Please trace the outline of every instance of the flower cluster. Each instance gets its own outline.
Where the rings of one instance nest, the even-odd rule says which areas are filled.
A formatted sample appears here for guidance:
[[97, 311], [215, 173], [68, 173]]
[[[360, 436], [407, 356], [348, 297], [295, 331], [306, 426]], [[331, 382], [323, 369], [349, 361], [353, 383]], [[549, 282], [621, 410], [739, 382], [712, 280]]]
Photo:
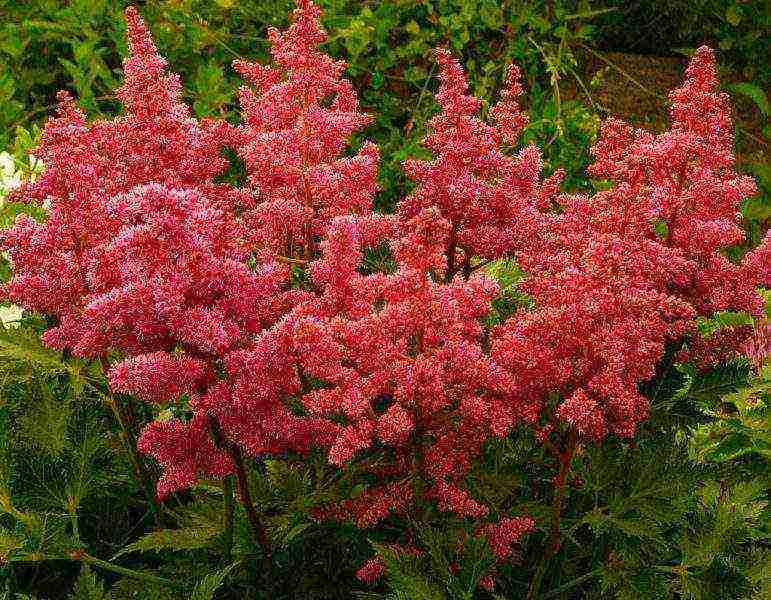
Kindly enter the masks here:
[[126, 225], [109, 205], [110, 199], [148, 183], [178, 190], [195, 189], [200, 195], [218, 203], [228, 202], [228, 194], [213, 183], [213, 178], [227, 166], [220, 155], [218, 142], [201, 127], [180, 101], [181, 87], [177, 77], [165, 75], [165, 62], [158, 56], [146, 29], [134, 9], [126, 12], [132, 56], [124, 62], [126, 80], [117, 94], [126, 106], [126, 114], [113, 120], [89, 123], [68, 94], [60, 92], [58, 114], [47, 122], [35, 155], [45, 166], [45, 172], [33, 182], [28, 182], [12, 195], [13, 200], [43, 204], [51, 208], [49, 217], [43, 224], [23, 215], [10, 230], [3, 232], [2, 247], [9, 252], [14, 265], [14, 276], [6, 287], [6, 295], [29, 310], [55, 315], [59, 325], [45, 334], [47, 341], [58, 348], [70, 347], [82, 355], [96, 355], [104, 351], [85, 339], [92, 334], [81, 318], [84, 310], [104, 289], [92, 279], [92, 264], [103, 247]]
[[[277, 329], [291, 332], [296, 353], [294, 363], [301, 380], [301, 401], [310, 413], [341, 425], [328, 452], [331, 464], [342, 465], [361, 459], [365, 463], [374, 450], [384, 455], [374, 468], [383, 483], [370, 488], [347, 507], [355, 521], [372, 525], [392, 512], [407, 511], [419, 498], [412, 490], [421, 480], [437, 486], [441, 501], [461, 511], [446, 483], [461, 481], [493, 430], [503, 436], [511, 425], [499, 411], [490, 410], [494, 391], [503, 394], [509, 379], [495, 368], [480, 346], [481, 328], [478, 319], [485, 315], [498, 290], [496, 283], [482, 276], [446, 284], [434, 281], [429, 274], [434, 257], [442, 254], [447, 226], [436, 211], [426, 211], [405, 225], [379, 219], [342, 218], [333, 222], [320, 259], [309, 269], [322, 294], [318, 300], [298, 306]], [[386, 229], [415, 228], [394, 244], [399, 267], [394, 274], [361, 275], [356, 269], [364, 246], [378, 241]], [[481, 515], [486, 511], [467, 497], [463, 512]], [[349, 293], [345, 299], [339, 295], [341, 287]]]
[[[755, 190], [753, 181], [732, 171], [730, 112], [726, 97], [716, 91], [715, 66], [711, 50], [700, 48], [690, 64], [684, 85], [673, 92], [672, 129], [656, 136], [612, 119], [604, 124], [599, 141], [591, 150], [596, 160], [589, 173], [611, 180], [613, 186], [590, 197], [560, 197], [561, 213], [545, 217], [538, 239], [517, 254], [520, 264], [532, 274], [526, 286], [538, 305], [537, 311], [520, 313], [503, 325], [494, 337], [493, 354], [501, 365], [517, 376], [518, 396], [537, 405], [556, 392], [562, 400], [553, 415], [579, 433], [583, 439], [598, 440], [611, 433], [629, 438], [647, 415], [648, 402], [638, 391], [639, 384], [652, 377], [667, 343], [689, 338], [692, 348], [717, 352], [717, 348], [698, 339], [693, 319], [723, 310], [745, 311], [758, 316], [764, 306], [756, 288], [764, 283], [769, 263], [768, 240], [738, 266], [719, 251], [744, 239], [739, 224], [739, 204]], [[737, 330], [722, 338], [736, 345], [744, 340]]]
[[[565, 468], [579, 443], [599, 442], [608, 435], [632, 437], [649, 410], [639, 385], [652, 376], [668, 345], [685, 344], [686, 355], [703, 362], [737, 351], [761, 352], [743, 329], [702, 340], [695, 319], [728, 310], [760, 315], [763, 301], [755, 288], [771, 283], [771, 237], [736, 265], [722, 251], [743, 239], [737, 210], [755, 184], [734, 171], [728, 99], [718, 92], [713, 55], [705, 48], [697, 50], [682, 87], [672, 93], [672, 128], [658, 136], [612, 119], [604, 124], [589, 173], [610, 180], [609, 188], [590, 196], [560, 194], [561, 170], [544, 179], [541, 153], [533, 146], [509, 153], [526, 121], [515, 100], [522, 91], [516, 66], [488, 123], [479, 116], [480, 100], [469, 95], [463, 67], [446, 50], [438, 49], [440, 111], [423, 143], [435, 153], [431, 160], [407, 160], [405, 170], [417, 185], [391, 216], [373, 213], [379, 150], [368, 141], [355, 154], [347, 151], [350, 136], [370, 123], [344, 73], [345, 65], [318, 50], [326, 38], [316, 5], [300, 0], [289, 29], [269, 32], [275, 67], [240, 61], [234, 66], [250, 85], [241, 89], [244, 124], [198, 123], [180, 99], [181, 83], [166, 67], [135, 9], [126, 10], [131, 51], [119, 97], [127, 109], [122, 117], [89, 123], [72, 98], [62, 93], [57, 115], [47, 123], [36, 156], [46, 165], [43, 175], [13, 191], [13, 200], [45, 204], [50, 214], [44, 223], [22, 215], [0, 238], [15, 267], [3, 295], [26, 310], [53, 315], [56, 324], [43, 335], [49, 345], [109, 364], [110, 388], [153, 404], [175, 403], [177, 417], [148, 424], [138, 447], [163, 465], [159, 496], [243, 469], [243, 457], [321, 449], [330, 463], [360, 478], [362, 492], [317, 512], [368, 528], [396, 514], [411, 517], [428, 502], [467, 526], [470, 535], [486, 536], [498, 562], [512, 557], [512, 546], [536, 526], [528, 516], [509, 516], [475, 498], [469, 479], [486, 446], [510, 434], [518, 423], [539, 424], [535, 438], [554, 449]], [[535, 302], [491, 330], [485, 322], [501, 289], [483, 270], [491, 261], [513, 257], [528, 274], [523, 288]], [[249, 176], [244, 186], [216, 183], [229, 165], [222, 148], [237, 150]], [[362, 269], [368, 253], [389, 248], [393, 269]], [[370, 582], [384, 572], [378, 560], [363, 565], [359, 577]], [[238, 492], [248, 493], [245, 476]]]
[[376, 178], [379, 155], [377, 147], [369, 141], [353, 156], [343, 156], [350, 136], [371, 122], [371, 117], [359, 112], [357, 95], [348, 79], [340, 78], [347, 64], [333, 59], [317, 49], [328, 37], [319, 22], [320, 10], [311, 0], [300, 0], [293, 16], [293, 23], [285, 32], [270, 28], [268, 34], [276, 67], [238, 60], [233, 65], [252, 87], [242, 87], [239, 94], [245, 124], [225, 133], [244, 161], [254, 206], [245, 216], [254, 242], [279, 255], [309, 259], [317, 254], [317, 242], [335, 216], [369, 213], [377, 187]]
[[[30, 310], [56, 315], [58, 324], [43, 335], [47, 343], [85, 357], [105, 358], [116, 351], [125, 357], [109, 371], [112, 388], [151, 402], [172, 402], [184, 395], [196, 415], [190, 423], [176, 419], [147, 427], [140, 440], [140, 448], [156, 457], [167, 469], [157, 489], [160, 497], [193, 483], [200, 476], [225, 473], [226, 464], [210, 438], [212, 396], [223, 386], [216, 373], [219, 365], [233, 350], [241, 348], [281, 316], [296, 294], [288, 289], [289, 268], [263, 256], [255, 257], [248, 228], [238, 216], [252, 202], [249, 192], [214, 182], [228, 165], [219, 153], [223, 143], [217, 131], [200, 125], [181, 101], [179, 77], [165, 74], [166, 63], [158, 54], [146, 28], [134, 9], [126, 10], [131, 54], [124, 64], [125, 81], [118, 94], [127, 109], [124, 117], [89, 124], [70, 98], [63, 94], [58, 116], [48, 122], [36, 155], [46, 164], [44, 175], [16, 192], [16, 200], [44, 202], [51, 210], [44, 224], [22, 216], [1, 240], [14, 262], [14, 276], [5, 289], [9, 298]], [[229, 426], [242, 407], [237, 406], [227, 413]]]
[[501, 522], [485, 526], [481, 531], [487, 538], [494, 555], [499, 562], [505, 560], [511, 553], [511, 545], [516, 542], [525, 534], [533, 530], [535, 526], [534, 522], [531, 518], [525, 517], [520, 517], [516, 518], [503, 518]]
[[449, 225], [446, 242], [446, 264], [441, 268], [448, 282], [460, 271], [468, 278], [473, 257], [495, 259], [524, 245], [538, 228], [537, 207], [548, 203], [559, 185], [563, 174], [560, 170], [544, 182], [539, 179], [542, 166], [541, 153], [533, 146], [528, 146], [513, 158], [503, 152], [502, 145], [514, 143], [528, 119], [519, 110], [515, 99], [521, 92], [518, 67], [513, 66], [509, 71], [501, 101], [490, 110], [495, 124], [484, 123], [477, 115], [482, 101], [469, 95], [465, 73], [458, 62], [447, 50], [437, 49], [441, 85], [436, 98], [443, 111], [428, 122], [432, 130], [423, 143], [437, 154], [433, 160], [407, 160], [404, 165], [409, 176], [419, 184], [415, 191], [399, 203], [399, 215], [405, 223], [425, 210], [436, 208]]
[[[370, 527], [395, 514], [410, 515], [421, 503], [436, 502], [438, 510], [476, 521], [487, 517], [491, 509], [472, 497], [465, 479], [490, 438], [506, 436], [523, 416], [512, 376], [499, 368], [485, 348], [485, 332], [481, 323], [499, 292], [498, 283], [476, 270], [471, 261], [497, 259], [526, 243], [527, 231], [515, 227], [527, 222], [533, 230], [540, 224], [539, 207], [550, 205], [561, 173], [542, 183], [540, 153], [532, 147], [509, 159], [500, 146], [513, 142], [524, 121], [514, 101], [518, 88], [516, 68], [512, 70], [504, 100], [493, 110], [498, 126], [485, 125], [476, 115], [480, 102], [469, 95], [461, 65], [444, 50], [437, 50], [442, 84], [438, 96], [443, 112], [430, 123], [434, 129], [424, 143], [438, 153], [433, 161], [408, 161], [406, 166], [419, 185], [414, 193], [402, 201], [394, 218], [365, 213], [333, 219], [327, 229], [319, 259], [309, 264], [309, 272], [320, 296], [295, 307], [276, 329], [292, 331], [296, 368], [301, 380], [300, 401], [311, 414], [340, 425], [327, 454], [330, 464], [355, 465], [360, 476], [371, 481], [357, 497], [322, 511], [324, 515], [350, 519], [360, 527]], [[359, 269], [367, 249], [387, 242], [396, 263], [395, 272], [364, 274]], [[530, 528], [504, 527], [483, 532], [497, 543], [502, 559], [509, 552], [502, 550]], [[383, 571], [378, 561], [364, 566], [359, 576], [368, 581]]]

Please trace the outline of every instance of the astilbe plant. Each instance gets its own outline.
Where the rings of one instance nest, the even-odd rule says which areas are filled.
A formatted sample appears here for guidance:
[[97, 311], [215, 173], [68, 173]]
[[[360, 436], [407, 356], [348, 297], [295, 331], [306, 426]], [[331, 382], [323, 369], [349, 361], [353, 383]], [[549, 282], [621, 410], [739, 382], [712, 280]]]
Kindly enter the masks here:
[[254, 205], [242, 218], [250, 227], [254, 242], [280, 256], [303, 261], [317, 256], [319, 239], [335, 216], [369, 213], [377, 187], [376, 179], [379, 151], [373, 143], [367, 141], [353, 157], [343, 155], [352, 134], [370, 123], [373, 118], [359, 111], [357, 95], [349, 80], [341, 78], [346, 62], [334, 60], [317, 48], [328, 38], [319, 21], [321, 11], [312, 1], [302, 0], [297, 3], [290, 27], [283, 32], [271, 27], [268, 34], [275, 66], [239, 60], [234, 62], [235, 69], [251, 85], [240, 88], [239, 96], [245, 122], [238, 128], [229, 128], [223, 125], [221, 130], [243, 160]]
[[[560, 212], [546, 216], [538, 239], [517, 255], [521, 265], [531, 273], [526, 285], [539, 309], [515, 315], [497, 331], [493, 342], [495, 358], [517, 376], [520, 397], [538, 403], [554, 392], [563, 398], [554, 415], [586, 440], [599, 440], [609, 433], [630, 438], [647, 415], [647, 401], [638, 391], [639, 384], [652, 377], [667, 343], [687, 340], [702, 349], [693, 319], [729, 309], [761, 316], [764, 301], [756, 289], [767, 281], [768, 239], [740, 264], [733, 264], [720, 250], [743, 240], [738, 206], [756, 190], [752, 179], [730, 170], [733, 163], [730, 112], [726, 97], [716, 91], [715, 66], [711, 50], [700, 48], [690, 64], [684, 85], [673, 92], [672, 129], [658, 135], [634, 129], [617, 120], [607, 120], [592, 153], [596, 159], [589, 173], [612, 181], [611, 188], [591, 196], [559, 197]], [[750, 331], [731, 331], [733, 343], [740, 344]]]
[[[292, 330], [298, 372], [303, 384], [301, 402], [312, 413], [342, 423], [329, 451], [329, 462], [341, 466], [355, 464], [359, 473], [377, 480], [358, 496], [325, 513], [352, 520], [360, 527], [371, 527], [392, 515], [413, 516], [425, 502], [436, 502], [439, 510], [477, 521], [489, 516], [490, 508], [473, 498], [463, 481], [488, 439], [505, 437], [519, 420], [531, 420], [513, 396], [514, 380], [489, 358], [482, 321], [500, 290], [496, 281], [477, 272], [471, 261], [496, 259], [526, 242], [527, 232], [512, 233], [515, 223], [538, 225], [538, 206], [549, 202], [560, 176], [540, 182], [541, 158], [533, 146], [511, 159], [502, 151], [501, 144], [513, 142], [524, 119], [513, 99], [520, 88], [513, 68], [504, 100], [492, 110], [498, 123], [489, 126], [476, 116], [481, 102], [468, 95], [465, 76], [458, 62], [442, 49], [437, 51], [442, 84], [438, 96], [443, 112], [431, 121], [434, 131], [425, 142], [438, 153], [432, 161], [410, 161], [406, 167], [420, 185], [400, 205], [396, 218], [368, 215], [340, 217], [331, 222], [320, 259], [310, 264], [310, 275], [322, 296], [293, 310], [279, 327]], [[489, 537], [499, 559], [506, 559], [512, 542], [534, 525], [529, 517], [500, 517], [502, 522], [479, 531]], [[366, 248], [388, 240], [396, 263], [396, 272], [365, 275], [358, 270]], [[367, 563], [360, 574], [366, 580], [381, 570]]]
[[[708, 48], [699, 48], [689, 66], [684, 85], [672, 93], [672, 129], [656, 136], [612, 119], [606, 122], [592, 153], [596, 160], [589, 170], [595, 176], [611, 179], [611, 187], [592, 196], [558, 197], [560, 211], [545, 215], [538, 238], [516, 255], [520, 265], [531, 273], [524, 286], [537, 304], [537, 309], [516, 314], [493, 333], [493, 357], [516, 378], [517, 396], [544, 411], [538, 437], [555, 455], [559, 464], [546, 558], [560, 548], [559, 517], [574, 455], [580, 444], [598, 442], [610, 434], [630, 439], [648, 415], [648, 399], [641, 394], [639, 385], [652, 378], [668, 346], [686, 343], [699, 352], [701, 361], [723, 356], [727, 349], [699, 339], [694, 318], [725, 310], [743, 311], [761, 317], [764, 303], [756, 288], [767, 283], [768, 239], [741, 264], [733, 264], [719, 250], [743, 240], [739, 210], [741, 201], [756, 190], [753, 181], [730, 170], [733, 163], [730, 112], [726, 97], [716, 91], [714, 56]], [[749, 327], [720, 339], [730, 341], [732, 351], [753, 331]], [[535, 597], [541, 579], [535, 578], [528, 597]]]
[[[119, 96], [127, 111], [116, 119], [90, 123], [68, 95], [61, 95], [59, 113], [47, 123], [36, 156], [46, 164], [43, 176], [14, 193], [17, 200], [45, 204], [50, 214], [44, 223], [22, 216], [1, 240], [15, 267], [4, 294], [26, 310], [50, 315], [55, 323], [43, 336], [49, 345], [109, 365], [110, 387], [152, 405], [174, 405], [177, 416], [148, 424], [138, 446], [163, 466], [157, 492], [162, 499], [201, 480], [234, 475], [253, 532], [264, 545], [266, 536], [250, 497], [245, 457], [322, 449], [331, 465], [365, 483], [362, 492], [337, 504], [319, 507], [315, 516], [349, 520], [366, 529], [389, 519], [418, 520], [429, 505], [463, 523], [466, 538], [485, 536], [498, 563], [512, 558], [514, 544], [536, 527], [533, 517], [504, 512], [475, 498], [467, 479], [486, 447], [508, 436], [518, 424], [529, 425], [558, 461], [546, 549], [528, 594], [535, 599], [547, 561], [560, 547], [560, 520], [573, 459], [581, 445], [602, 442], [608, 435], [631, 439], [648, 417], [648, 399], [639, 391], [666, 354], [707, 364], [751, 344], [749, 327], [703, 340], [695, 320], [728, 310], [760, 315], [763, 303], [755, 288], [769, 284], [770, 238], [736, 265], [722, 251], [743, 239], [737, 209], [755, 185], [734, 171], [728, 100], [718, 92], [712, 51], [701, 47], [690, 64], [684, 85], [673, 93], [672, 128], [657, 136], [610, 119], [603, 127], [590, 174], [610, 180], [609, 188], [590, 196], [560, 195], [561, 170], [543, 179], [541, 153], [533, 146], [509, 153], [526, 121], [515, 100], [522, 90], [514, 66], [488, 123], [479, 116], [481, 101], [469, 95], [463, 68], [446, 50], [438, 49], [440, 111], [425, 141], [434, 158], [407, 161], [404, 168], [417, 185], [392, 216], [373, 213], [378, 152], [371, 142], [347, 156], [349, 137], [369, 123], [344, 72], [345, 65], [318, 50], [326, 38], [315, 4], [302, 0], [287, 31], [269, 31], [274, 67], [239, 60], [235, 66], [252, 87], [241, 88], [244, 124], [198, 123], [180, 99], [180, 81], [167, 70], [136, 10], [126, 11], [131, 52]], [[523, 286], [534, 302], [491, 329], [488, 318], [501, 288], [484, 270], [490, 262], [513, 257], [528, 274]], [[229, 166], [222, 153], [226, 147], [236, 151], [248, 175], [244, 186], [216, 183]], [[374, 272], [362, 268], [368, 252], [388, 246], [395, 267]], [[361, 566], [360, 579], [374, 582], [385, 565], [375, 558]], [[406, 555], [422, 555], [409, 533], [389, 547]], [[479, 583], [490, 590], [495, 583], [492, 569]]]
[[[253, 437], [265, 418], [277, 418], [286, 432], [289, 415], [269, 410], [269, 399], [259, 399], [265, 411], [233, 401], [218, 414], [208, 409], [225, 385], [218, 376], [231, 349], [242, 348], [292, 304], [288, 268], [256, 249], [239, 214], [249, 205], [251, 194], [213, 181], [228, 166], [220, 153], [223, 141], [217, 131], [200, 126], [180, 99], [181, 86], [177, 77], [165, 73], [166, 62], [160, 57], [135, 9], [126, 12], [132, 57], [125, 61], [126, 81], [118, 93], [128, 112], [115, 120], [88, 124], [71, 99], [63, 95], [59, 116], [48, 123], [36, 154], [47, 165], [43, 176], [16, 195], [23, 201], [46, 201], [52, 214], [44, 224], [22, 216], [2, 240], [14, 263], [15, 273], [6, 290], [9, 297], [29, 310], [53, 314], [58, 324], [43, 336], [49, 344], [85, 357], [100, 358], [106, 367], [108, 353], [115, 351], [126, 357], [112, 368], [109, 379], [113, 389], [152, 402], [169, 402], [185, 394], [194, 413], [190, 422], [173, 419], [151, 423], [139, 439], [139, 449], [157, 458], [165, 468], [157, 489], [160, 497], [194, 484], [200, 476], [222, 477], [236, 467], [240, 490], [254, 527], [259, 528], [249, 500], [239, 445], [226, 436], [248, 429]], [[299, 422], [281, 439], [298, 436]]]
[[[166, 63], [156, 51], [145, 26], [134, 9], [126, 10], [131, 56], [124, 61], [125, 81], [117, 92], [126, 112], [115, 119], [89, 123], [70, 96], [62, 92], [57, 116], [47, 122], [36, 155], [45, 165], [44, 174], [15, 193], [13, 200], [44, 204], [50, 214], [42, 224], [22, 214], [11, 229], [3, 232], [2, 245], [12, 259], [15, 273], [4, 289], [8, 297], [28, 310], [52, 315], [55, 325], [42, 335], [48, 344], [84, 357], [99, 358], [107, 369], [107, 355], [111, 350], [131, 355], [171, 350], [174, 346], [173, 321], [182, 322], [186, 308], [174, 286], [158, 277], [152, 280], [153, 266], [147, 263], [139, 275], [130, 272], [144, 261], [159, 264], [165, 257], [153, 255], [153, 236], [158, 230], [171, 237], [182, 226], [173, 219], [196, 203], [231, 212], [239, 193], [213, 181], [228, 163], [219, 154], [219, 141], [193, 118], [180, 100], [181, 85], [177, 76], [165, 74]], [[132, 412], [114, 400], [114, 410], [133, 440]], [[164, 199], [165, 220], [154, 213], [153, 197]], [[157, 219], [152, 226], [144, 221], [149, 218]]]

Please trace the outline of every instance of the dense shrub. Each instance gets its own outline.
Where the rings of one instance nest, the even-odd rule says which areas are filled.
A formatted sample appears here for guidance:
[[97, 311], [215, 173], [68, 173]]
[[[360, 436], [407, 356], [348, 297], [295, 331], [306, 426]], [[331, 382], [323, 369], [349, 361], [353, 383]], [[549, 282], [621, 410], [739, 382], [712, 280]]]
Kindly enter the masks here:
[[[327, 37], [316, 4], [301, 0], [287, 29], [267, 31], [272, 63], [238, 61], [242, 123], [195, 118], [135, 8], [126, 11], [129, 52], [118, 93], [121, 115], [91, 122], [66, 92], [34, 152], [43, 172], [22, 182], [9, 173], [8, 207], [20, 214], [0, 238], [10, 271], [4, 297], [25, 310], [20, 329], [4, 329], [0, 340], [7, 377], [0, 552], [13, 591], [58, 594], [28, 575], [36, 563], [48, 582], [73, 576], [69, 565], [82, 563], [73, 597], [106, 597], [91, 567], [122, 577], [111, 586], [110, 597], [346, 597], [367, 587], [398, 598], [551, 597], [751, 597], [762, 593], [767, 519], [763, 476], [767, 474], [768, 324], [762, 287], [771, 284], [771, 236], [735, 261], [726, 252], [745, 241], [739, 208], [756, 190], [753, 180], [735, 171], [730, 105], [718, 85], [714, 54], [704, 46], [695, 51], [681, 87], [671, 93], [671, 126], [658, 135], [609, 118], [592, 148], [589, 174], [603, 181], [578, 194], [562, 193], [563, 170], [544, 176], [544, 158], [534, 144], [513, 151], [528, 120], [519, 106], [521, 70], [510, 65], [498, 102], [483, 114], [460, 63], [447, 48], [436, 49], [439, 113], [428, 121], [423, 153], [403, 163], [413, 191], [398, 198], [394, 215], [375, 212], [380, 151], [373, 142], [350, 143], [374, 118], [362, 112], [345, 64], [320, 50]], [[128, 531], [103, 534], [99, 514], [120, 511]], [[48, 492], [36, 496], [29, 481], [37, 477]], [[108, 424], [96, 398], [113, 411], [114, 425]], [[120, 550], [111, 562], [95, 557]]]

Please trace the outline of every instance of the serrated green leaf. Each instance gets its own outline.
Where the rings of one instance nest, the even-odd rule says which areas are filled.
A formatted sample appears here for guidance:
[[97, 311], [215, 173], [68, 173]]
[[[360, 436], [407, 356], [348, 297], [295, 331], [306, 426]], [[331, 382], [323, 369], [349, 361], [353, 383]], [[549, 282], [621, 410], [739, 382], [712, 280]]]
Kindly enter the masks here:
[[62, 372], [69, 369], [59, 353], [43, 345], [36, 332], [23, 328], [5, 329], [0, 327], [0, 361], [6, 361], [24, 363], [46, 371]]
[[220, 588], [233, 571], [240, 563], [237, 562], [230, 565], [224, 569], [213, 572], [206, 575], [197, 583], [190, 597], [190, 600], [213, 600], [215, 592]]
[[23, 538], [4, 529], [5, 528], [0, 528], [0, 564], [7, 561], [13, 555], [18, 551], [24, 548], [25, 543]]
[[151, 552], [193, 550], [210, 547], [213, 543], [220, 530], [216, 527], [197, 526], [189, 528], [160, 530], [149, 533], [127, 546], [113, 558], [116, 558], [134, 552]]

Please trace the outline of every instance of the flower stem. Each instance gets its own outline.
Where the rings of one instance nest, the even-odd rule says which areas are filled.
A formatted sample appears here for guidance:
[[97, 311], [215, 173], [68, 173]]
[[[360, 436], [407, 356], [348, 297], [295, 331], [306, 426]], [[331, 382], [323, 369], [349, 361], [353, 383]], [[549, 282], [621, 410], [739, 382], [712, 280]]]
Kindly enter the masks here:
[[259, 544], [265, 555], [270, 555], [270, 550], [266, 531], [254, 506], [250, 491], [243, 454], [238, 446], [226, 439], [215, 417], [209, 417], [210, 429], [216, 446], [228, 453], [233, 463], [238, 496], [246, 514], [252, 536], [253, 541]]
[[223, 486], [224, 530], [224, 550], [223, 559], [226, 564], [231, 562], [232, 556], [234, 516], [234, 502], [232, 477], [229, 476], [224, 479]]
[[71, 554], [71, 558], [90, 565], [128, 577], [141, 581], [163, 586], [166, 589], [172, 589], [179, 590], [180, 586], [168, 579], [142, 572], [115, 565], [111, 563], [91, 556], [85, 553], [75, 552]]
[[240, 449], [234, 444], [229, 444], [228, 450], [235, 467], [236, 483], [239, 497], [244, 508], [253, 538], [257, 541], [266, 555], [270, 554], [269, 546], [266, 531], [257, 513], [252, 500], [249, 488], [247, 475], [242, 453]]
[[[114, 395], [109, 391], [102, 396], [110, 406], [117, 422], [121, 429], [121, 440], [133, 468], [135, 480], [145, 492], [157, 527], [162, 528], [161, 516], [162, 512], [155, 491], [155, 486], [145, 463], [137, 451], [137, 436], [135, 430], [136, 422], [135, 409], [131, 398], [126, 406]], [[109, 366], [105, 357], [101, 357], [99, 362], [106, 378], [108, 374]]]
[[566, 493], [567, 481], [578, 442], [577, 437], [572, 430], [568, 435], [565, 451], [559, 453], [560, 468], [555, 481], [555, 491], [551, 507], [550, 533], [547, 544], [547, 548], [543, 554], [532, 580], [528, 591], [527, 600], [536, 600], [544, 577], [549, 560], [559, 551], [562, 542], [561, 535], [561, 517]]

